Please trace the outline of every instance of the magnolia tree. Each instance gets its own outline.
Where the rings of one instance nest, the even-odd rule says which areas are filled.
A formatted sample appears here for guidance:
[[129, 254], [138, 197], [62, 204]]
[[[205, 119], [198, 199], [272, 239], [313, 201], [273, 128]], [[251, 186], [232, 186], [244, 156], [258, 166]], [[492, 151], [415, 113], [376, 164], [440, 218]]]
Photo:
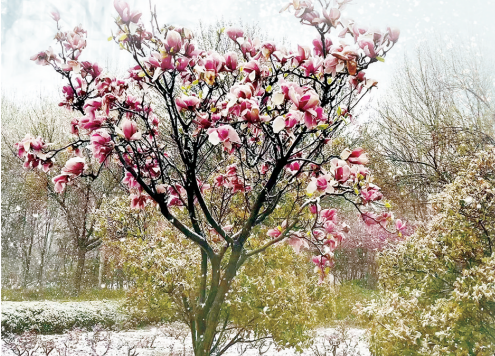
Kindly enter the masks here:
[[[26, 167], [50, 169], [58, 153], [70, 148], [75, 156], [67, 161], [61, 173], [53, 178], [55, 190], [61, 192], [78, 178], [96, 179], [109, 162], [116, 161], [125, 169], [122, 183], [129, 187], [131, 206], [138, 209], [153, 203], [169, 222], [198, 249], [199, 282], [196, 296], [182, 298], [188, 313], [195, 355], [209, 354], [218, 332], [223, 304], [238, 270], [253, 257], [285, 239], [298, 251], [306, 249], [314, 254], [311, 259], [322, 283], [333, 264], [333, 251], [343, 238], [348, 227], [337, 219], [337, 211], [325, 207], [335, 195], [350, 200], [368, 220], [383, 223], [391, 219], [390, 213], [371, 213], [369, 207], [382, 198], [379, 188], [375, 186], [365, 165], [368, 159], [364, 151], [358, 148], [334, 152], [332, 141], [352, 117], [352, 110], [378, 83], [364, 74], [370, 64], [382, 60], [397, 40], [400, 31], [389, 28], [385, 31], [363, 27], [340, 15], [346, 1], [323, 1], [317, 9], [310, 0], [289, 2], [282, 11], [293, 9], [301, 24], [313, 27], [317, 35], [312, 46], [299, 46], [294, 52], [272, 42], [263, 43], [247, 36], [238, 27], [224, 30], [236, 50], [222, 54], [208, 48], [197, 48], [190, 30], [179, 27], [160, 27], [154, 12], [149, 30], [141, 21], [141, 13], [131, 9], [127, 3], [116, 0], [114, 4], [118, 13], [116, 34], [111, 38], [136, 61], [124, 80], [105, 75], [99, 64], [81, 60], [80, 56], [86, 45], [86, 31], [80, 26], [65, 32], [58, 29], [55, 39], [60, 49], [58, 54], [51, 48], [32, 57], [38, 64], [50, 66], [67, 80], [62, 105], [78, 113], [71, 122], [73, 140], [64, 147], [51, 148], [40, 138], [28, 136], [17, 145]], [[52, 13], [58, 27], [59, 13]]]

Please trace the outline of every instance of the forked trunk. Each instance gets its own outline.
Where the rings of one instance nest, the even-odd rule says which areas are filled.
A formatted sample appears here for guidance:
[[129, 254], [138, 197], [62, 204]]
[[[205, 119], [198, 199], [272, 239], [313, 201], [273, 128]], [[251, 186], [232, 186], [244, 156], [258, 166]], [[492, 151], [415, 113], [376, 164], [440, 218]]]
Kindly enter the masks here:
[[[196, 321], [195, 326], [191, 328], [192, 333], [197, 334], [193, 339], [194, 356], [203, 356], [216, 355], [221, 351], [221, 347], [218, 347], [214, 350], [213, 350], [215, 338], [218, 332], [217, 329], [220, 319], [220, 313], [225, 300], [226, 296], [230, 289], [232, 282], [236, 275], [237, 271], [240, 266], [239, 260], [241, 259], [241, 255], [242, 247], [236, 246], [233, 250], [229, 260], [229, 262], [222, 277], [212, 304], [205, 307], [209, 308], [199, 315], [195, 316]], [[217, 268], [221, 268], [219, 264]], [[212, 290], [210, 289], [210, 294]]]

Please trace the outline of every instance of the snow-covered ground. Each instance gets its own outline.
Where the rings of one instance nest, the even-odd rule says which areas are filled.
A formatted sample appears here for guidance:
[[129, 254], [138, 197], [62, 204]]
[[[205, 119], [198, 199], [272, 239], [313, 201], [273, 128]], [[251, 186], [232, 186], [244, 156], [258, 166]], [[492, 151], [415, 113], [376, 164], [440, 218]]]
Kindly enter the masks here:
[[[12, 332], [19, 334], [24, 330], [34, 329], [52, 335], [42, 335], [27, 332], [21, 335], [10, 338], [3, 336], [1, 341], [2, 355], [16, 355], [83, 356], [87, 355], [96, 356], [118, 356], [122, 355], [133, 356], [184, 356], [193, 355], [189, 332], [177, 323], [139, 330], [107, 331], [110, 327], [115, 330], [120, 329], [130, 317], [120, 311], [118, 301], [61, 302], [38, 301], [40, 302], [2, 302], [2, 335]], [[340, 355], [345, 356], [362, 355], [370, 355], [364, 336], [364, 330], [352, 328], [342, 321], [337, 327], [318, 330], [312, 348], [306, 349], [303, 355]], [[226, 356], [244, 355], [248, 356], [261, 355], [298, 355], [294, 349], [277, 350], [277, 346], [267, 343], [262, 344], [235, 346], [228, 350]], [[58, 330], [72, 330], [63, 334], [52, 334]], [[94, 329], [90, 332], [78, 328]]]
[[[50, 356], [84, 356], [88, 355], [95, 356], [127, 355], [132, 356], [173, 356], [192, 355], [192, 350], [189, 335], [179, 330], [166, 326], [162, 328], [152, 328], [141, 330], [110, 332], [105, 331], [87, 332], [77, 330], [61, 335], [31, 335], [25, 335], [24, 340], [17, 340], [17, 345], [25, 348], [38, 349], [30, 355], [46, 355], [51, 348]], [[305, 350], [302, 355], [334, 355], [332, 348], [337, 347], [336, 355], [370, 355], [363, 337], [364, 330], [350, 328], [344, 331], [345, 335], [342, 334], [342, 330], [330, 329], [324, 329], [318, 330], [318, 336], [312, 349]], [[268, 356], [277, 355], [299, 355], [292, 349], [276, 350], [276, 348], [265, 344], [258, 348], [242, 347], [232, 347], [225, 355], [229, 356], [242, 355], [251, 356], [263, 354]], [[2, 355], [17, 355], [8, 344], [9, 339], [2, 339]], [[314, 347], [318, 347], [319, 354], [315, 351]]]

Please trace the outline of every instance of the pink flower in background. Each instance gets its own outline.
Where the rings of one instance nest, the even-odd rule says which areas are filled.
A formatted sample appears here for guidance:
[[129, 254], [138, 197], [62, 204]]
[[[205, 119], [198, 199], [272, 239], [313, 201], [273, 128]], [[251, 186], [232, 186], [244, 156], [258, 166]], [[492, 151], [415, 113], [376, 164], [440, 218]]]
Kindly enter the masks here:
[[287, 239], [287, 243], [292, 247], [295, 253], [299, 254], [301, 249], [304, 248], [309, 248], [309, 244], [308, 244], [307, 240], [301, 237], [293, 236], [292, 236]]
[[57, 22], [60, 20], [60, 15], [58, 11], [57, 10], [53, 10], [55, 11], [50, 12], [50, 14], [53, 20]]
[[331, 221], [335, 222], [336, 218], [336, 213], [337, 213], [336, 209], [325, 209], [320, 212], [320, 214], [321, 218], [326, 221]]
[[225, 30], [225, 32], [228, 36], [232, 40], [237, 42], [237, 38], [243, 37], [244, 35], [243, 29], [231, 27]]
[[131, 12], [129, 5], [127, 2], [120, 0], [114, 0], [114, 6], [123, 22], [127, 24], [131, 22], [134, 23], [138, 23], [139, 20], [142, 14], [136, 10]]
[[389, 40], [395, 43], [397, 42], [400, 34], [400, 29], [396, 27], [387, 27], [388, 35]]
[[400, 235], [401, 235], [406, 228], [406, 223], [404, 223], [399, 219], [397, 219], [395, 224], [396, 228]]

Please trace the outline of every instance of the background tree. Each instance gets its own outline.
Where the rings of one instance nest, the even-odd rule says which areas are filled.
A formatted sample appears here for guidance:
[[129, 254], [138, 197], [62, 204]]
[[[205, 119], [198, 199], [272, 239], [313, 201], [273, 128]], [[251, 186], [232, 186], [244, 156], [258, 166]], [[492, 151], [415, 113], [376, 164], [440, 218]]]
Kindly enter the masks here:
[[[21, 109], [8, 100], [3, 100], [2, 105], [2, 182], [2, 225], [4, 264], [6, 275], [15, 275], [16, 262], [20, 256], [23, 263], [24, 277], [19, 285], [26, 286], [35, 280], [38, 287], [43, 287], [43, 276], [47, 257], [58, 255], [62, 258], [53, 261], [51, 268], [54, 272], [67, 270], [66, 265], [76, 260], [76, 267], [71, 277], [73, 291], [79, 292], [83, 278], [84, 266], [87, 254], [99, 246], [100, 241], [92, 236], [92, 222], [88, 220], [91, 210], [99, 205], [106, 195], [111, 196], [119, 186], [119, 181], [114, 178], [113, 173], [109, 170], [97, 182], [81, 181], [70, 187], [62, 196], [54, 192], [50, 173], [40, 169], [25, 171], [21, 169], [23, 162], [17, 156], [13, 143], [21, 139], [23, 133], [28, 130], [38, 136], [43, 136], [53, 145], [58, 145], [67, 137], [62, 124], [68, 117], [66, 110], [56, 109], [45, 104], [38, 107], [34, 106]], [[64, 285], [66, 274], [57, 272], [55, 279], [58, 285]], [[108, 167], [114, 170], [118, 167]], [[53, 251], [59, 246], [59, 251]]]
[[495, 216], [494, 194], [495, 182], [495, 150], [492, 146], [488, 150], [479, 152], [472, 161], [466, 160], [456, 179], [430, 200], [436, 214], [427, 226], [419, 229], [408, 239], [394, 248], [385, 250], [379, 259], [379, 283], [384, 293], [383, 299], [361, 308], [361, 312], [370, 319], [371, 350], [379, 355], [401, 354], [440, 355], [451, 353], [462, 355], [492, 355], [495, 349], [495, 255], [494, 250]]
[[380, 102], [375, 120], [366, 127], [362, 145], [370, 152], [371, 164], [379, 185], [388, 198], [399, 204], [396, 210], [404, 216], [409, 215], [412, 220], [426, 220], [428, 195], [440, 192], [446, 184], [453, 182], [457, 175], [464, 157], [473, 157], [474, 153], [490, 144], [495, 144], [495, 109], [492, 104], [495, 97], [493, 82], [494, 78], [489, 66], [481, 56], [461, 54], [457, 51], [445, 49], [439, 52], [424, 45], [413, 59], [406, 58], [392, 80], [390, 89]]

